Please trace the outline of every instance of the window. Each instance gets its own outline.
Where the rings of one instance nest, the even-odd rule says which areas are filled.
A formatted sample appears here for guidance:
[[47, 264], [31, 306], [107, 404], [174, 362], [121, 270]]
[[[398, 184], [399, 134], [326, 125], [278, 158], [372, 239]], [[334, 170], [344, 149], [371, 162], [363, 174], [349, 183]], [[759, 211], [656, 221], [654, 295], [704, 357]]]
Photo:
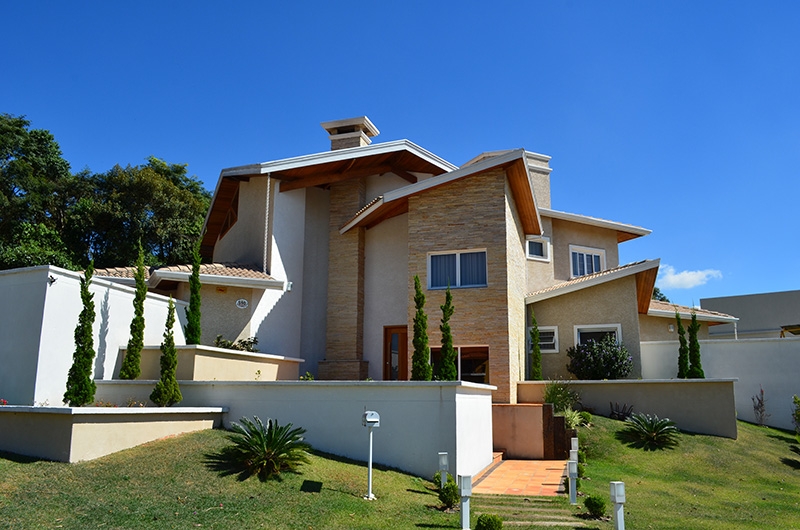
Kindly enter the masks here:
[[528, 236], [526, 241], [527, 249], [526, 248], [528, 258], [533, 260], [550, 262], [550, 239], [542, 236]]
[[[458, 380], [478, 383], [489, 384], [488, 357], [488, 347], [484, 346], [453, 346], [457, 353], [457, 360]], [[441, 347], [430, 348], [431, 361], [434, 369], [434, 374], [438, 373], [438, 367], [441, 357]]]
[[485, 250], [475, 251], [471, 250], [445, 253], [429, 254], [429, 268], [428, 273], [430, 289], [443, 289], [448, 287], [487, 287], [487, 263]]
[[605, 269], [605, 250], [586, 247], [583, 247], [570, 245], [569, 247], [571, 258], [571, 276], [573, 278], [599, 272]]
[[618, 343], [622, 342], [621, 325], [619, 324], [606, 324], [602, 325], [575, 325], [575, 344], [587, 344], [590, 340], [601, 341], [605, 336], [610, 335], [614, 337]]
[[[543, 353], [556, 353], [559, 351], [558, 344], [558, 326], [539, 326], [539, 341], [540, 351]], [[527, 327], [527, 338], [529, 352], [532, 348], [531, 337], [531, 331], [532, 327]]]

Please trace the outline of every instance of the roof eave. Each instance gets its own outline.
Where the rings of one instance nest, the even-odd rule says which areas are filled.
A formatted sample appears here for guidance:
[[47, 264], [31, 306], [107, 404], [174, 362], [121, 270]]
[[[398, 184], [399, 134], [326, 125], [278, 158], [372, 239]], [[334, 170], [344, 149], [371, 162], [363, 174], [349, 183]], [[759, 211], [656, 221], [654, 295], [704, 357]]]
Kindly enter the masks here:
[[[287, 284], [282, 280], [259, 278], [246, 278], [231, 276], [200, 274], [200, 278], [201, 284], [216, 285], [221, 285], [233, 287], [254, 288], [260, 289], [285, 290]], [[149, 281], [149, 287], [156, 288], [161, 281], [169, 281], [188, 282], [191, 275], [189, 272], [172, 271], [154, 271]]]

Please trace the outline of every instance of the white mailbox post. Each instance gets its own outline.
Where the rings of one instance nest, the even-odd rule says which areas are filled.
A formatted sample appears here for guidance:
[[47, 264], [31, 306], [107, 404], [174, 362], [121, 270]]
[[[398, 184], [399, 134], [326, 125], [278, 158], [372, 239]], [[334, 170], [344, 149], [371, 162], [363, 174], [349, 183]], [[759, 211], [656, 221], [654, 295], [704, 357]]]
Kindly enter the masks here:
[[462, 530], [470, 530], [470, 514], [469, 512], [470, 498], [472, 494], [472, 475], [463, 476], [459, 475], [458, 478], [461, 501], [461, 526]]
[[613, 512], [614, 530], [624, 530], [624, 503], [626, 502], [625, 487], [624, 482], [618, 481], [614, 481], [610, 483], [610, 495], [613, 506]]
[[376, 498], [372, 492], [372, 472], [373, 450], [373, 428], [380, 427], [380, 415], [375, 411], [364, 411], [362, 419], [362, 425], [369, 428], [369, 447], [368, 470], [368, 493], [364, 498], [367, 500], [375, 500]]

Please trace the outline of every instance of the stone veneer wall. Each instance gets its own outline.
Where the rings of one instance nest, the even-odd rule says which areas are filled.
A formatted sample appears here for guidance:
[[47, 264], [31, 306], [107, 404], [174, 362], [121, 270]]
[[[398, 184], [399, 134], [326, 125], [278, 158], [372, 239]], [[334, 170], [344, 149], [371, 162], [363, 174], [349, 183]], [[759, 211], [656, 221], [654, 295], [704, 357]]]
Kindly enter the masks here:
[[367, 364], [363, 359], [363, 331], [365, 228], [355, 228], [342, 235], [338, 230], [364, 205], [366, 190], [366, 180], [362, 178], [343, 181], [331, 185], [330, 196], [329, 250], [326, 359], [318, 363], [318, 375], [320, 379], [359, 380], [367, 378]]
[[[442, 337], [439, 328], [441, 313], [440, 307], [444, 302], [445, 290], [427, 290], [427, 260], [429, 252], [486, 249], [487, 255], [487, 288], [452, 288], [455, 313], [450, 321], [455, 345], [486, 345], [489, 349], [489, 382], [499, 388], [492, 394], [494, 402], [511, 402], [515, 397], [515, 383], [518, 379], [517, 343], [509, 340], [510, 331], [524, 325], [524, 313], [521, 319], [516, 310], [509, 314], [510, 301], [521, 297], [518, 293], [509, 294], [509, 265], [519, 268], [511, 277], [517, 282], [517, 274], [522, 278], [518, 288], [524, 288], [524, 256], [521, 249], [510, 256], [507, 247], [509, 240], [518, 240], [518, 234], [509, 234], [509, 228], [515, 226], [515, 207], [507, 202], [507, 180], [504, 172], [498, 169], [470, 177], [409, 198], [408, 229], [409, 233], [408, 308], [409, 336], [409, 357], [413, 354], [414, 276], [418, 275], [425, 291], [430, 346], [437, 347]], [[519, 299], [520, 311], [524, 312], [524, 301]]]

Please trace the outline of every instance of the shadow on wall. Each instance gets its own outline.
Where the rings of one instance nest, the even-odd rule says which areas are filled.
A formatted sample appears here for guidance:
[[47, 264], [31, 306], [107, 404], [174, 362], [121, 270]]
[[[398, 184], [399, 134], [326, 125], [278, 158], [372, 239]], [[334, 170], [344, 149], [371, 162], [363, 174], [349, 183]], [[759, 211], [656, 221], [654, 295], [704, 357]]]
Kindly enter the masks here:
[[[110, 290], [106, 289], [100, 309], [100, 324], [97, 349], [96, 353], [94, 379], [104, 379], [104, 367], [107, 355], [107, 339], [109, 331], [109, 302]], [[121, 363], [121, 358], [119, 362]]]

